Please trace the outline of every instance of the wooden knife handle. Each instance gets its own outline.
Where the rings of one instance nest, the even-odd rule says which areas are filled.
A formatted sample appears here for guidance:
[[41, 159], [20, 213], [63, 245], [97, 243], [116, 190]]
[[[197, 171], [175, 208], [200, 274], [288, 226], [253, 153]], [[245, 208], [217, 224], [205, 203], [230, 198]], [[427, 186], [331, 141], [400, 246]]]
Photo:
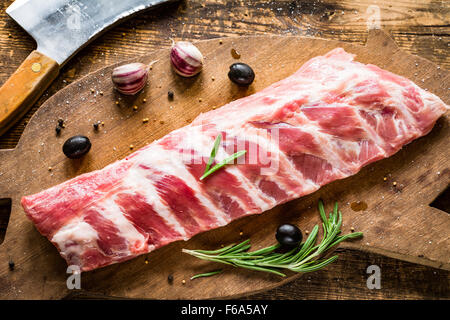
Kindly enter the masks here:
[[18, 120], [22, 117], [37, 100], [57, 76], [59, 73], [59, 64], [52, 59], [37, 51], [33, 51], [20, 66], [16, 71], [3, 85], [0, 89], [0, 136], [4, 133]]

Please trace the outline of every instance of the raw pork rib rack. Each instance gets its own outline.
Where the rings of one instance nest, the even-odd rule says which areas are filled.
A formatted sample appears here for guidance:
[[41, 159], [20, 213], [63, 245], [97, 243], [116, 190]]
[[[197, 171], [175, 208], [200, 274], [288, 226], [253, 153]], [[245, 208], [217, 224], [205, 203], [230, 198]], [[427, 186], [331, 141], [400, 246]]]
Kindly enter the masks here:
[[[370, 162], [391, 156], [404, 145], [430, 132], [436, 120], [449, 108], [438, 97], [420, 88], [409, 80], [372, 65], [366, 65], [353, 61], [353, 56], [339, 47], [325, 55], [316, 57], [307, 62], [294, 74], [253, 95], [232, 102], [219, 109], [202, 114], [189, 125], [177, 130], [103, 169], [82, 175], [34, 195], [23, 197], [22, 204], [28, 217], [33, 221], [39, 231], [56, 246], [69, 265], [78, 265], [82, 272], [130, 259], [177, 240], [186, 240], [198, 233], [225, 225], [231, 221], [245, 215], [261, 213], [279, 204], [314, 192], [326, 183], [353, 175]], [[237, 162], [200, 181], [215, 139], [220, 133], [224, 137], [217, 156], [217, 162], [239, 150], [247, 150], [247, 154]], [[262, 161], [253, 157], [255, 148], [275, 161]]]

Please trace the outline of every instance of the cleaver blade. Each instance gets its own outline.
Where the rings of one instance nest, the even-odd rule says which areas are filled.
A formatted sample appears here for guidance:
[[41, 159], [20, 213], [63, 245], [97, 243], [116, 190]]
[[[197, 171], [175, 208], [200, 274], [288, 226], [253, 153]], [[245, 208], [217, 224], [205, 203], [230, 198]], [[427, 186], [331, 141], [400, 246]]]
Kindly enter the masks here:
[[61, 67], [74, 55], [81, 49], [107, 29], [126, 18], [138, 12], [172, 0], [44, 0], [17, 0], [6, 9], [6, 13], [33, 37], [37, 43], [37, 51], [55, 60]]

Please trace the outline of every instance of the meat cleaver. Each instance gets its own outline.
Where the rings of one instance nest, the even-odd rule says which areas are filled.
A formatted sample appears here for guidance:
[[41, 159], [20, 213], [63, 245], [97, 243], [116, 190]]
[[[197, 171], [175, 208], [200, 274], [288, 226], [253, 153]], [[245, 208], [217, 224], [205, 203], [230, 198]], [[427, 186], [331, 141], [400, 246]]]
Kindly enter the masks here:
[[37, 100], [57, 76], [61, 67], [82, 48], [108, 28], [112, 26], [133, 14], [143, 10], [173, 0], [35, 0], [17, 0], [5, 11], [37, 41], [37, 49], [30, 54], [17, 70], [3, 85], [0, 89], [0, 135], [13, 125], [16, 120], [20, 119]]

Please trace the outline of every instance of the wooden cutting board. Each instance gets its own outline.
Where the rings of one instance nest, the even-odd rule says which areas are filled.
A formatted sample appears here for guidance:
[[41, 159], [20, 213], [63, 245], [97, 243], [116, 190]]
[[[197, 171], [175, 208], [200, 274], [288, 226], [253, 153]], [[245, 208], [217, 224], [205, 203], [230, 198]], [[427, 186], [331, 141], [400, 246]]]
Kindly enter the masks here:
[[[450, 103], [449, 73], [427, 60], [402, 52], [383, 31], [371, 30], [365, 46], [313, 38], [273, 36], [241, 37], [201, 41], [196, 43], [205, 56], [205, 68], [199, 76], [191, 79], [180, 78], [171, 69], [166, 48], [135, 60], [147, 63], [157, 60], [150, 72], [149, 85], [138, 96], [126, 98], [116, 93], [110, 80], [111, 66], [93, 73], [55, 94], [34, 114], [15, 150], [0, 150], [0, 198], [12, 200], [12, 211], [4, 242], [0, 246], [0, 297], [13, 299], [24, 298], [62, 298], [74, 292], [66, 288], [66, 264], [49, 241], [40, 235], [25, 215], [20, 203], [21, 196], [35, 193], [86, 172], [102, 168], [191, 121], [200, 113], [255, 92], [290, 75], [309, 59], [339, 46], [355, 54], [357, 61], [374, 64], [408, 78], [441, 97], [446, 103]], [[313, 194], [277, 207], [261, 215], [242, 218], [227, 226], [198, 235], [187, 242], [176, 242], [149, 254], [129, 261], [82, 274], [81, 279], [82, 290], [101, 295], [135, 298], [188, 299], [237, 297], [277, 286], [301, 275], [291, 273], [285, 278], [259, 272], [226, 267], [222, 275], [190, 281], [191, 275], [224, 267], [213, 263], [198, 260], [180, 252], [182, 248], [214, 248], [251, 237], [254, 249], [273, 244], [276, 227], [281, 223], [295, 223], [304, 231], [309, 230], [320, 221], [316, 206], [319, 198], [324, 199], [328, 210], [334, 201], [340, 202], [344, 218], [343, 231], [347, 233], [352, 228], [364, 232], [364, 238], [341, 246], [374, 252], [404, 260], [450, 270], [450, 219], [449, 214], [428, 205], [447, 187], [450, 180], [448, 143], [450, 135], [448, 114], [440, 119], [430, 134], [412, 143], [392, 157], [370, 165], [355, 176], [329, 184]], [[227, 78], [228, 66], [236, 61], [229, 52], [235, 48], [241, 55], [240, 61], [250, 64], [256, 72], [256, 80], [247, 90], [236, 87]], [[66, 139], [77, 134], [89, 136], [93, 145], [89, 154], [81, 160], [68, 160], [60, 149]], [[66, 126], [59, 137], [54, 134], [58, 117], [64, 119]], [[358, 201], [366, 202], [367, 210], [353, 211], [350, 204]], [[93, 129], [94, 120], [105, 122], [97, 134]], [[176, 93], [173, 102], [167, 98], [168, 89]], [[8, 265], [10, 258], [15, 262], [15, 271], [10, 271]], [[174, 279], [171, 285], [166, 279], [171, 273]], [[149, 123], [143, 123], [143, 118], [149, 118]]]

